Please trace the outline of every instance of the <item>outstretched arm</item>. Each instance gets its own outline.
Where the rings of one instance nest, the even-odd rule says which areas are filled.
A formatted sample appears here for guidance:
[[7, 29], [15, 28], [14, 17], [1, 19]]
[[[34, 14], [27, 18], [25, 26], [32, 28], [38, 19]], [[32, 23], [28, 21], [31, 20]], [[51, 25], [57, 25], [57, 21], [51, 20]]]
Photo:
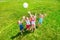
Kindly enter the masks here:
[[36, 15], [37, 17], [36, 12], [34, 16], [36, 22]]
[[24, 20], [22, 18], [21, 22], [22, 24]]
[[25, 19], [25, 16], [23, 16], [21, 22], [22, 24]]
[[30, 11], [29, 10], [28, 13], [31, 17], [32, 15]]
[[35, 12], [35, 18], [37, 14]]

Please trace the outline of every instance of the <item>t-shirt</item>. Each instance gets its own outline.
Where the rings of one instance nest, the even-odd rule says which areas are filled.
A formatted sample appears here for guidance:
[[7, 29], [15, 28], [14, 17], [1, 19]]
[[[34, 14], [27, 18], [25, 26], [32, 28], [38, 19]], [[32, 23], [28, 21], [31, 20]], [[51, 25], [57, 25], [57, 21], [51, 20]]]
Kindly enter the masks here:
[[26, 20], [26, 24], [29, 25], [30, 25], [30, 20]]

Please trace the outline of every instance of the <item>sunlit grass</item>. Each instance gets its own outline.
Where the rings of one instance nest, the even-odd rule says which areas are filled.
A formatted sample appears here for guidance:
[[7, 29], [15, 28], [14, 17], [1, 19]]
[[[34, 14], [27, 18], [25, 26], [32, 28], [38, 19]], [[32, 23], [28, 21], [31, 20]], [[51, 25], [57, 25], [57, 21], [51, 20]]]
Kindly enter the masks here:
[[[44, 18], [44, 20], [43, 24], [39, 27], [32, 33], [26, 33], [26, 35], [22, 35], [24, 36], [20, 35], [17, 37], [13, 39], [15, 40], [60, 40], [59, 36], [60, 38], [60, 24], [59, 26], [60, 22], [60, 18], [59, 20], [60, 14], [59, 16], [60, 12], [60, 6], [59, 8], [60, 4], [57, 0], [48, 0], [50, 1], [46, 0], [31, 0], [33, 1], [29, 0], [23, 0], [25, 1], [20, 0], [22, 1], [18, 0], [17, 1], [15, 0], [12, 1], [8, 0], [4, 0], [9, 2], [0, 2], [0, 40], [12, 40], [11, 37], [17, 35], [18, 32], [20, 32], [19, 29], [17, 22], [17, 20], [21, 19], [23, 15], [29, 16], [28, 15], [27, 13], [29, 10], [33, 12], [31, 13], [35, 13], [40, 14], [38, 13], [42, 12], [47, 14], [47, 17]], [[23, 4], [24, 2], [28, 2], [29, 6], [27, 9], [25, 9], [23, 8]], [[37, 19], [38, 17], [38, 16], [37, 14]], [[36, 22], [36, 24], [37, 24], [37, 23]], [[22, 36], [22, 37], [21, 38], [21, 36]]]

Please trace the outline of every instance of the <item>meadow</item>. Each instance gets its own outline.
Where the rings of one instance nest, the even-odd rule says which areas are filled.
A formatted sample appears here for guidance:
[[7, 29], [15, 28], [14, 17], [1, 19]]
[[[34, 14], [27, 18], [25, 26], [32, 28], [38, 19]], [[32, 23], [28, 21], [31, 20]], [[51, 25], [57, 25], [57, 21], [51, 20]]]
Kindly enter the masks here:
[[[60, 40], [60, 0], [1, 0], [0, 3], [0, 40]], [[19, 27], [17, 23], [17, 22], [20, 18], [21, 21], [22, 16], [26, 15], [24, 16], [29, 16], [28, 13], [29, 10], [30, 12], [31, 10], [32, 14], [37, 13], [37, 21], [38, 19], [38, 14], [42, 12], [47, 14], [47, 15], [44, 19], [43, 24], [34, 31], [35, 32], [29, 33], [31, 32], [26, 32], [22, 35], [20, 35], [19, 31], [20, 33]], [[23, 8], [23, 3], [26, 2], [29, 4], [29, 5], [27, 9]], [[37, 23], [36, 22], [36, 24], [37, 24]], [[24, 27], [25, 27], [25, 26], [24, 25]], [[21, 38], [21, 36], [22, 36], [22, 37]]]

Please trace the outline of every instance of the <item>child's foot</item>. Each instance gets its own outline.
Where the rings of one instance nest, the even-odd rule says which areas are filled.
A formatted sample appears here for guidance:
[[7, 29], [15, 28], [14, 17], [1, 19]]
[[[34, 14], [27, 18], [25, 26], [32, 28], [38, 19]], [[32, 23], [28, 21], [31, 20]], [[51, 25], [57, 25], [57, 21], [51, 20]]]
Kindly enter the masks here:
[[23, 34], [22, 32], [21, 35]]
[[33, 32], [33, 31], [34, 30], [30, 31]]
[[24, 29], [23, 32], [25, 32]]

